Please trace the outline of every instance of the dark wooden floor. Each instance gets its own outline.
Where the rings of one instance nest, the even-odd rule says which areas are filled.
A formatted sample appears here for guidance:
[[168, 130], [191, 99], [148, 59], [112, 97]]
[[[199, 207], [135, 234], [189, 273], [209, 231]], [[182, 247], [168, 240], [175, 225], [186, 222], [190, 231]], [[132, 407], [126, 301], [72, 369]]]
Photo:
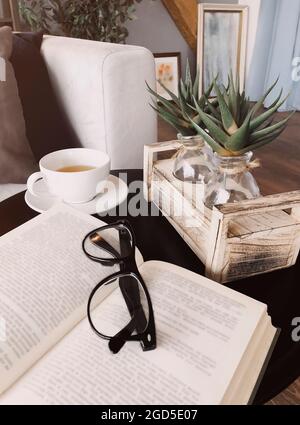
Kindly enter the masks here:
[[[255, 152], [255, 157], [260, 159], [262, 166], [253, 172], [261, 189], [262, 193], [266, 195], [296, 190], [300, 190], [300, 112], [297, 112], [291, 119], [286, 130], [279, 138], [270, 144], [256, 151]], [[159, 120], [159, 141], [164, 141], [176, 139], [176, 131], [165, 122]], [[278, 113], [275, 120], [279, 121], [287, 116], [287, 113]]]
[[[262, 167], [255, 170], [254, 173], [262, 192], [266, 195], [296, 190], [300, 190], [300, 112], [297, 112], [290, 121], [288, 127], [285, 131], [278, 139], [267, 146], [255, 152], [255, 156], [261, 160]], [[300, 405], [300, 378], [294, 384], [267, 404], [274, 405]], [[163, 121], [159, 120], [159, 141], [167, 141], [176, 139], [176, 131]], [[276, 119], [278, 121], [286, 116], [286, 113], [278, 113]]]

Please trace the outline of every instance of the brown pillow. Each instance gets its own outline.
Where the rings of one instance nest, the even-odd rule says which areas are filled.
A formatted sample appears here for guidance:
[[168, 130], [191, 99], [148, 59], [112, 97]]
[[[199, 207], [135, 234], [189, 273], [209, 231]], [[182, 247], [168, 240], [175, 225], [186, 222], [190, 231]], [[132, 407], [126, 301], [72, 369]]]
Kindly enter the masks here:
[[5, 81], [0, 81], [0, 184], [5, 183], [25, 183], [30, 174], [36, 170], [37, 166], [26, 136], [26, 131], [21, 102], [19, 96], [17, 83], [12, 65], [9, 60], [12, 53], [13, 37], [11, 28], [3, 26], [0, 30], [0, 59], [0, 66], [5, 66], [6, 72], [0, 74], [5, 76]]

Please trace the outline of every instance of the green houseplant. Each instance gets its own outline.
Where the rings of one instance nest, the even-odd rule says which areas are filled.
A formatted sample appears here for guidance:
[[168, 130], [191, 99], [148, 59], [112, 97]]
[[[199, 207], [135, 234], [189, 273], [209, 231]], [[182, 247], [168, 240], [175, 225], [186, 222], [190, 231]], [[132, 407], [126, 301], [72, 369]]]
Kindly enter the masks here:
[[274, 115], [287, 99], [287, 97], [282, 99], [282, 91], [270, 107], [262, 111], [263, 104], [278, 82], [278, 79], [262, 97], [253, 106], [244, 93], [240, 93], [239, 79], [235, 83], [231, 72], [229, 78], [228, 87], [225, 88], [217, 83], [216, 78], [213, 82], [213, 87], [216, 94], [217, 104], [206, 101], [205, 108], [194, 96], [193, 103], [198, 114], [204, 125], [199, 125], [199, 119], [195, 120], [191, 114], [190, 121], [195, 129], [211, 147], [215, 152], [217, 170], [210, 181], [205, 190], [205, 203], [210, 207], [217, 204], [255, 198], [260, 196], [260, 191], [254, 178], [250, 172], [251, 168], [258, 166], [258, 161], [251, 162], [253, 151], [272, 142], [284, 131], [292, 114], [280, 122], [273, 123]]
[[255, 150], [271, 142], [279, 136], [285, 129], [292, 114], [283, 120], [274, 124], [272, 119], [274, 115], [286, 100], [288, 96], [282, 99], [282, 90], [273, 104], [266, 111], [260, 112], [267, 97], [275, 87], [278, 82], [277, 80], [255, 105], [252, 105], [248, 98], [245, 97], [245, 92], [240, 93], [239, 83], [238, 78], [235, 84], [231, 73], [229, 77], [228, 87], [226, 89], [213, 80], [213, 87], [217, 97], [218, 104], [217, 108], [212, 102], [206, 102], [204, 109], [202, 103], [193, 98], [193, 102], [204, 126], [199, 126], [199, 117], [196, 121], [191, 115], [190, 117], [191, 123], [197, 132], [202, 136], [215, 152], [222, 156], [238, 156], [247, 152]]
[[196, 183], [201, 183], [208, 180], [212, 172], [212, 151], [204, 141], [201, 135], [199, 136], [197, 128], [195, 128], [194, 123], [200, 128], [205, 126], [199, 114], [193, 104], [195, 99], [197, 99], [197, 105], [206, 110], [207, 97], [211, 95], [213, 84], [204, 95], [198, 98], [199, 88], [199, 71], [194, 79], [192, 78], [189, 64], [187, 61], [185, 79], [180, 79], [177, 96], [172, 92], [163, 84], [159, 80], [158, 82], [169, 95], [171, 100], [166, 99], [155, 91], [147, 84], [147, 88], [153, 98], [153, 104], [149, 105], [158, 113], [156, 114], [178, 131], [178, 140], [181, 144], [181, 148], [177, 152], [174, 163], [173, 175], [180, 180]]
[[43, 30], [47, 33], [54, 34], [61, 34], [72, 37], [117, 43], [124, 43], [128, 35], [128, 31], [126, 27], [126, 22], [132, 18], [135, 4], [143, 0], [41, 0], [19, 0], [19, 5], [20, 15], [24, 22], [33, 30]]

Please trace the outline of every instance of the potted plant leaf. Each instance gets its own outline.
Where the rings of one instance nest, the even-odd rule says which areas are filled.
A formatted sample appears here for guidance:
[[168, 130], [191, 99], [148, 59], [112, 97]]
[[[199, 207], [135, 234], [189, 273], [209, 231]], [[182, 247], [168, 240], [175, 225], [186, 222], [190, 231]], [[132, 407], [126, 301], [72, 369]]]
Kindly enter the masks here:
[[172, 100], [168, 100], [157, 93], [147, 85], [149, 91], [153, 97], [154, 105], [150, 105], [164, 121], [168, 123], [178, 131], [178, 140], [181, 144], [181, 148], [177, 152], [175, 157], [173, 175], [181, 181], [186, 181], [194, 183], [202, 183], [209, 180], [213, 170], [212, 159], [213, 153], [195, 127], [194, 123], [200, 128], [206, 128], [201, 118], [194, 105], [194, 99], [197, 99], [197, 104], [202, 110], [206, 110], [207, 97], [209, 97], [213, 88], [213, 84], [204, 95], [198, 98], [199, 88], [199, 72], [194, 79], [192, 78], [189, 63], [187, 63], [185, 76], [185, 80], [180, 79], [177, 95], [170, 91], [162, 82], [158, 81], [161, 86], [169, 95]]
[[[205, 204], [209, 207], [218, 204], [240, 201], [246, 199], [252, 199], [260, 196], [260, 192], [257, 184], [250, 171], [259, 165], [259, 161], [252, 161], [253, 151], [272, 142], [284, 131], [291, 116], [294, 112], [286, 118], [277, 123], [273, 122], [274, 115], [283, 104], [289, 96], [282, 98], [282, 90], [272, 105], [265, 110], [261, 110], [267, 97], [273, 90], [278, 83], [278, 79], [260, 99], [253, 105], [246, 96], [245, 92], [241, 93], [239, 79], [234, 82], [232, 72], [229, 76], [228, 86], [226, 89], [215, 80], [213, 82], [213, 88], [216, 95], [217, 105], [208, 101], [205, 106], [194, 97], [193, 103], [199, 116], [196, 121], [191, 113], [190, 122], [198, 133], [214, 151], [217, 169], [205, 189]], [[198, 125], [201, 118], [202, 125]]]
[[58, 0], [18, 0], [20, 16], [25, 25], [29, 26], [33, 31], [42, 30], [49, 34], [62, 35], [78, 38], [117, 43], [125, 43], [128, 33], [126, 22], [132, 19], [136, 4], [143, 0]]

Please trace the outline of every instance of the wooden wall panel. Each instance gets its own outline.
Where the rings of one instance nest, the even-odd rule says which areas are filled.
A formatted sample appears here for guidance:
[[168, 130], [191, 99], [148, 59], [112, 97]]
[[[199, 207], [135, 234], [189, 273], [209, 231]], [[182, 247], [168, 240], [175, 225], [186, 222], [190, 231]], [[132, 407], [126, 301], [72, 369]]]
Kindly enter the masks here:
[[161, 0], [169, 12], [179, 30], [191, 48], [196, 52], [197, 46], [197, 0]]

